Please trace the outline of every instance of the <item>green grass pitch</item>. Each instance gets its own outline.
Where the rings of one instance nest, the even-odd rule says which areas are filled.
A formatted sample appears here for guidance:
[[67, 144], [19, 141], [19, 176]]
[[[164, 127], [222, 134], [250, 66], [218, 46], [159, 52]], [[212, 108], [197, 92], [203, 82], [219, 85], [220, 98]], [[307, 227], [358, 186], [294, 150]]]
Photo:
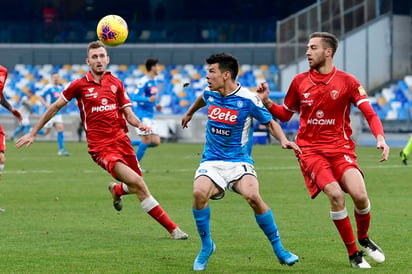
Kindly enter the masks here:
[[[191, 212], [193, 176], [203, 149], [202, 144], [181, 144], [165, 143], [148, 151], [141, 165], [149, 171], [144, 177], [152, 193], [173, 220], [191, 236], [187, 241], [175, 241], [170, 239], [168, 233], [145, 213], [134, 195], [125, 196], [124, 209], [119, 213], [113, 209], [107, 186], [112, 179], [110, 175], [94, 163], [87, 153], [86, 143], [67, 143], [66, 148], [72, 155], [68, 157], [57, 156], [57, 143], [36, 142], [29, 148], [16, 149], [13, 143], [8, 141], [6, 151], [6, 165], [0, 183], [0, 206], [7, 211], [0, 214], [0, 273], [191, 273], [193, 261], [200, 247], [200, 243]], [[312, 201], [308, 195], [296, 160], [291, 151], [283, 150], [277, 145], [256, 145], [253, 152], [263, 198], [272, 209], [285, 247], [300, 256], [300, 262], [292, 267], [283, 266], [278, 263], [267, 240], [255, 222], [252, 211], [240, 195], [228, 192], [223, 200], [211, 201], [212, 216], [211, 227], [217, 250], [209, 262], [206, 273], [360, 273], [350, 268], [345, 249], [329, 216], [329, 204], [324, 194]], [[370, 235], [385, 251], [387, 261], [380, 265], [370, 261], [373, 273], [411, 273], [412, 204], [411, 167], [402, 165], [396, 148], [392, 149], [390, 161], [379, 164], [380, 152], [372, 147], [362, 147], [357, 150], [360, 165], [364, 172], [372, 207], [372, 220]], [[347, 195], [347, 207], [354, 225], [352, 202]]]

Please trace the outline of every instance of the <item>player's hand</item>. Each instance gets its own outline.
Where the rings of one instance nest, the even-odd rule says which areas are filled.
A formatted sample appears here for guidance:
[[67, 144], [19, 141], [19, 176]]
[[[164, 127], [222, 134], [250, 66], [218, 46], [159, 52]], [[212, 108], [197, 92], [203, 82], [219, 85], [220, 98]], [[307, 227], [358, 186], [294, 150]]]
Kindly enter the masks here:
[[151, 103], [155, 102], [157, 98], [157, 96], [155, 95], [153, 95], [149, 97], [148, 101]]
[[20, 124], [21, 124], [23, 119], [22, 115], [17, 109], [13, 108], [12, 107], [11, 111], [13, 115], [17, 118], [18, 118]]
[[158, 103], [155, 107], [156, 110], [160, 112], [162, 111], [162, 106], [159, 104]]
[[263, 101], [267, 100], [269, 97], [269, 91], [267, 82], [263, 81], [265, 82], [260, 83], [256, 88], [256, 91], [260, 99]]
[[186, 113], [182, 118], [182, 123], [181, 121], [182, 128], [188, 128], [188, 124], [191, 119], [192, 119], [192, 115]]
[[387, 142], [381, 140], [377, 142], [377, 149], [381, 149], [382, 151], [380, 162], [387, 161], [389, 156], [390, 148], [386, 143]]
[[147, 133], [153, 132], [152, 131], [152, 129], [148, 126], [142, 123], [141, 122], [138, 128], [138, 129]]
[[299, 152], [299, 154], [303, 154], [303, 153], [300, 148], [296, 143], [290, 141], [286, 141], [288, 142], [282, 143], [282, 148], [285, 149], [293, 149], [295, 151]]
[[35, 138], [35, 136], [31, 133], [29, 133], [23, 136], [19, 139], [17, 140], [16, 144], [16, 148], [19, 148], [25, 144], [27, 144], [26, 147], [30, 147], [30, 145], [34, 142]]
[[265, 82], [260, 83], [256, 88], [256, 91], [258, 96], [266, 108], [268, 109], [272, 106], [273, 102], [272, 101], [269, 97], [270, 91], [269, 91], [267, 82], [263, 81]]

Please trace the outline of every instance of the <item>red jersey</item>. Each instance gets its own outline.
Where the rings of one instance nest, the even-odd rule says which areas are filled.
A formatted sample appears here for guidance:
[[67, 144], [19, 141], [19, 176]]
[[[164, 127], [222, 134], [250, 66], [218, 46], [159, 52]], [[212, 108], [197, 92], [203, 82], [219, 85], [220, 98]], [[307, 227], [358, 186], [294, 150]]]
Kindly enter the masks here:
[[74, 81], [62, 92], [61, 96], [67, 102], [74, 98], [76, 98], [80, 112], [81, 119], [85, 130], [89, 148], [91, 149], [97, 147], [108, 146], [126, 135], [127, 131], [127, 126], [122, 114], [122, 109], [128, 106], [131, 106], [131, 102], [121, 81], [109, 72], [105, 72], [100, 83], [96, 83], [93, 78], [90, 71], [85, 76]]
[[351, 75], [345, 72], [337, 70], [335, 66], [330, 74], [320, 74], [312, 69], [306, 72], [296, 75], [291, 84], [284, 100], [284, 107], [293, 112], [299, 112], [300, 116], [300, 127], [296, 138], [296, 142], [301, 148], [317, 149], [324, 151], [341, 149], [343, 150], [354, 149], [355, 143], [351, 138], [352, 132], [350, 125], [350, 116], [351, 104], [358, 106], [364, 102], [368, 102], [368, 98], [366, 92], [357, 80]]
[[4, 67], [0, 65], [0, 98], [1, 98], [5, 84], [8, 74], [8, 70]]

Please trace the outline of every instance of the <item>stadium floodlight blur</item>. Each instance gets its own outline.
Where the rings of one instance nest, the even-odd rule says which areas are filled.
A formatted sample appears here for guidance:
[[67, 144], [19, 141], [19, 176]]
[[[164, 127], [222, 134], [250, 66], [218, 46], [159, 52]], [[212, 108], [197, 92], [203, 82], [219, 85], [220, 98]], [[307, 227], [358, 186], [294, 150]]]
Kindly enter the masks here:
[[307, 37], [312, 33], [316, 31], [324, 31], [333, 33], [338, 37], [342, 37], [347, 33], [382, 15], [392, 11], [392, 0], [376, 0], [372, 1], [366, 0], [350, 1], [338, 0], [318, 0], [316, 3], [284, 19], [277, 22], [277, 64], [286, 64], [302, 56], [306, 49], [307, 41]]

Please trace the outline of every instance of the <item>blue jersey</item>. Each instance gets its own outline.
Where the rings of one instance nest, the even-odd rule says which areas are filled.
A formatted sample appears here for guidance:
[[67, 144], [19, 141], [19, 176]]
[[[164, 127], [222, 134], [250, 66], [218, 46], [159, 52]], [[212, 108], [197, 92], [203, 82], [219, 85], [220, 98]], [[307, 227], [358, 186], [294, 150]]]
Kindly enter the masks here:
[[154, 95], [157, 95], [158, 91], [156, 80], [152, 79], [145, 75], [138, 81], [137, 88], [132, 94], [128, 94], [133, 103], [133, 109], [136, 115], [141, 119], [144, 117], [152, 119], [154, 118], [154, 108], [156, 104], [156, 100], [153, 102], [149, 102], [149, 98]]
[[[61, 93], [64, 89], [63, 85], [59, 84], [56, 86], [50, 83], [49, 83], [42, 89], [41, 94], [40, 94], [43, 98], [49, 105], [54, 103], [59, 98]], [[61, 111], [59, 111], [59, 112], [55, 114], [61, 114]]]
[[221, 96], [220, 93], [206, 89], [203, 94], [203, 99], [206, 103], [208, 111], [208, 118], [206, 126], [206, 141], [201, 162], [220, 160], [234, 162], [247, 162], [253, 165], [253, 161], [251, 155], [253, 140], [253, 118], [255, 118], [262, 124], [268, 124], [273, 117], [263, 105], [257, 94], [239, 86], [233, 93], [225, 97]]

